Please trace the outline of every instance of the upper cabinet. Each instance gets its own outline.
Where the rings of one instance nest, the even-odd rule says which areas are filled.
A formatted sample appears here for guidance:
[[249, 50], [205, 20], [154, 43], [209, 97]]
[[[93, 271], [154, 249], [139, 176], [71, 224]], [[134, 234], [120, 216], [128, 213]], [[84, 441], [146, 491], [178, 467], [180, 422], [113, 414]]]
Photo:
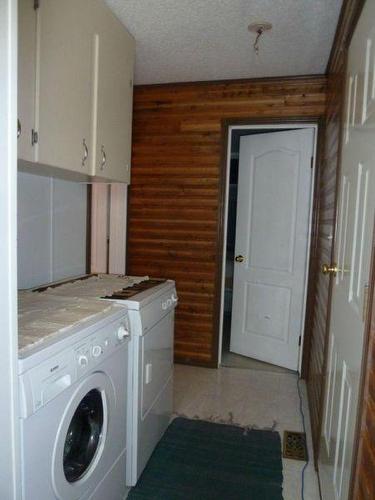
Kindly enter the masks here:
[[38, 73], [37, 98], [39, 109], [36, 127], [38, 135], [36, 162], [82, 173], [89, 173], [89, 153], [92, 148], [91, 136], [92, 40], [89, 17], [92, 0], [40, 0], [38, 11], [38, 44], [37, 69]]
[[[34, 0], [20, 0], [19, 32], [20, 46], [19, 116], [22, 128], [19, 145], [19, 159], [28, 161], [27, 168], [48, 168], [57, 175], [81, 177], [83, 179], [122, 182], [129, 182], [130, 172], [132, 102], [132, 89], [134, 58], [134, 40], [101, 0], [39, 0], [33, 13]], [[34, 99], [27, 83], [31, 81], [35, 82]], [[36, 64], [24, 65], [29, 56]], [[34, 49], [26, 42], [35, 39]]]
[[107, 8], [100, 12], [100, 22], [97, 26], [97, 31], [94, 36], [94, 77], [93, 106], [94, 110], [93, 129], [93, 137], [96, 144], [95, 153], [92, 158], [92, 176], [108, 178], [128, 183], [130, 179], [132, 117], [133, 74], [135, 47], [133, 39], [122, 27]]
[[37, 40], [36, 33], [36, 22], [37, 20], [33, 1], [29, 1], [20, 0], [18, 8], [18, 129], [17, 133], [18, 137], [18, 158], [31, 162], [36, 160], [35, 154], [36, 154], [32, 136], [35, 130], [36, 69]]

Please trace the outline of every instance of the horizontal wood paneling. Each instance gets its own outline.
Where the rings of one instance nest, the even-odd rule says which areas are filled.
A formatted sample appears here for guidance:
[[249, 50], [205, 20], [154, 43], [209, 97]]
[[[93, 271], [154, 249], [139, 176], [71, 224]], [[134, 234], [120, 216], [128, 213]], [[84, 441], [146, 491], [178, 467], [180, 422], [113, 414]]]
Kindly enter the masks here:
[[178, 361], [209, 365], [215, 365], [217, 360], [217, 334], [216, 317], [218, 260], [221, 252], [219, 241], [221, 200], [221, 156], [223, 152], [222, 133], [223, 119], [283, 118], [324, 115], [326, 83], [324, 76], [304, 78], [278, 79], [190, 84], [159, 85], [135, 87], [134, 100], [132, 179], [129, 201], [128, 244], [128, 272], [132, 274], [145, 274], [176, 279], [180, 302], [176, 315], [175, 353]]

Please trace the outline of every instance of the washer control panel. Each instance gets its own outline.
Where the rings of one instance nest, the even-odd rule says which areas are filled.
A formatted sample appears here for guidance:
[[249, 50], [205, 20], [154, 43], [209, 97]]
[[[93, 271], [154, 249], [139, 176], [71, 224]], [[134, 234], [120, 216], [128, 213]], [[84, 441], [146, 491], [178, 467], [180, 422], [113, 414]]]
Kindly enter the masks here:
[[122, 342], [123, 341], [128, 337], [130, 336], [130, 333], [128, 325], [122, 324], [121, 324], [118, 329], [117, 332], [117, 337], [118, 341]]
[[96, 358], [97, 358], [103, 354], [103, 349], [101, 345], [99, 344], [92, 346], [91, 352], [93, 357]]
[[103, 357], [124, 342], [130, 338], [130, 330], [128, 317], [126, 315], [121, 322], [119, 322], [109, 333], [107, 330], [101, 331], [94, 335], [88, 340], [78, 346], [75, 350], [75, 354], [76, 362], [79, 372], [82, 373], [93, 367], [97, 363], [101, 362]]
[[82, 354], [78, 356], [78, 365], [84, 367], [88, 365], [89, 360], [87, 356], [88, 355]]
[[109, 356], [128, 342], [130, 338], [130, 329], [128, 317], [125, 313], [121, 318], [108, 324], [85, 336], [81, 336], [82, 340], [72, 344], [44, 362], [25, 372], [20, 376], [21, 400], [21, 418], [25, 418], [38, 410], [65, 390], [87, 373], [101, 363]]

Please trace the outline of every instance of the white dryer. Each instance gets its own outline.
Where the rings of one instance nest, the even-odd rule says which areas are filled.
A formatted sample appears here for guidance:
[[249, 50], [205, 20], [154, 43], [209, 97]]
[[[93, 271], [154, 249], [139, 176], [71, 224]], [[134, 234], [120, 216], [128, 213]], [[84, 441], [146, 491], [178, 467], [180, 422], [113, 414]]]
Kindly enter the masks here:
[[126, 443], [129, 326], [126, 308], [117, 306], [99, 319], [86, 321], [85, 326], [70, 332], [68, 336], [45, 347], [33, 350], [19, 362], [21, 401], [22, 479], [23, 500], [104, 500], [120, 500], [126, 493], [125, 477], [127, 448]]
[[[159, 283], [153, 279], [140, 283], [140, 288], [144, 287], [144, 291], [139, 291], [126, 299], [118, 292], [114, 292], [110, 299], [125, 304], [128, 309], [132, 335], [130, 363], [132, 376], [131, 393], [132, 400], [129, 406], [128, 419], [129, 441], [127, 472], [127, 482], [128, 486], [134, 486], [137, 482], [157, 444], [163, 435], [169, 424], [173, 410], [174, 326], [174, 311], [178, 301], [174, 280], [163, 280]], [[125, 288], [123, 291], [124, 295], [132, 291]]]

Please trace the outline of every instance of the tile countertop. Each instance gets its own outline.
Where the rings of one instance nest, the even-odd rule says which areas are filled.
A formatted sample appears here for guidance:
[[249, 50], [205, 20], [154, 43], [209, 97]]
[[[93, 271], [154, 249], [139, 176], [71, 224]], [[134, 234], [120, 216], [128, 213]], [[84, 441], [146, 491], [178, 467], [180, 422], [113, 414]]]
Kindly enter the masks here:
[[23, 355], [30, 350], [46, 340], [51, 340], [51, 337], [61, 335], [76, 326], [101, 315], [108, 312], [112, 309], [117, 309], [112, 303], [96, 299], [88, 298], [81, 298], [73, 296], [52, 296], [47, 294], [28, 291], [20, 291], [18, 295], [18, 332], [19, 354]]

